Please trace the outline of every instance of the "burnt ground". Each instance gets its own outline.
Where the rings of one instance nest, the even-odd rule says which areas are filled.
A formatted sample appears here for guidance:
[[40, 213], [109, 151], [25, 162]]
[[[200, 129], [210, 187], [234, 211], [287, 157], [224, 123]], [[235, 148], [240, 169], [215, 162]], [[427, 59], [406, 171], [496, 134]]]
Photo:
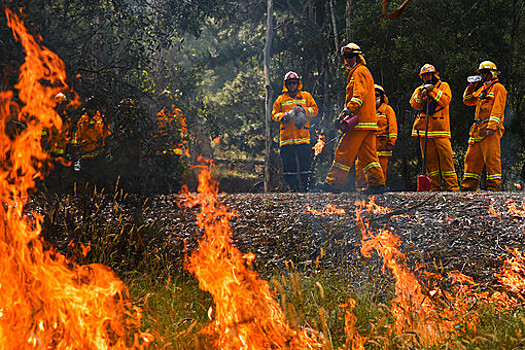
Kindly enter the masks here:
[[[408, 265], [414, 269], [422, 263], [427, 271], [442, 273], [457, 269], [483, 285], [498, 286], [495, 274], [500, 271], [509, 249], [517, 248], [525, 252], [525, 198], [521, 192], [433, 193], [402, 192], [376, 196], [375, 203], [392, 209], [392, 213], [380, 215], [366, 215], [371, 221], [372, 230], [387, 227], [401, 239], [400, 249], [406, 256]], [[286, 262], [292, 261], [296, 269], [330, 273], [350, 281], [358, 288], [360, 284], [383, 278], [379, 272], [383, 264], [376, 255], [367, 260], [360, 252], [361, 233], [356, 225], [355, 203], [368, 197], [355, 193], [331, 194], [323, 193], [292, 194], [284, 193], [257, 194], [219, 194], [219, 200], [237, 213], [231, 221], [233, 243], [243, 252], [254, 252], [255, 258], [254, 268], [264, 276], [284, 271]], [[200, 208], [184, 208], [184, 198], [177, 195], [151, 197], [141, 211], [142, 223], [156, 223], [166, 233], [155, 242], [161, 250], [169, 246], [168, 260], [181, 262], [197, 246], [201, 232], [196, 225], [196, 215]], [[56, 229], [61, 221], [60, 210], [67, 208], [69, 218], [76, 216], [77, 225], [86, 220], [84, 201], [69, 198], [39, 209], [46, 216], [52, 215], [55, 225], [44, 225], [44, 236], [60, 250], [66, 250], [67, 244], [74, 237], [48, 232]], [[120, 201], [121, 212], [117, 213], [112, 195], [96, 205], [99, 211], [95, 219], [107, 224], [134, 211], [132, 201]], [[328, 204], [344, 210], [345, 214], [314, 214], [307, 210], [307, 205], [323, 213]], [[148, 236], [142, 236], [140, 244], [148, 246]], [[510, 212], [508, 206], [516, 203], [518, 211]], [[491, 204], [497, 214], [490, 215]]]

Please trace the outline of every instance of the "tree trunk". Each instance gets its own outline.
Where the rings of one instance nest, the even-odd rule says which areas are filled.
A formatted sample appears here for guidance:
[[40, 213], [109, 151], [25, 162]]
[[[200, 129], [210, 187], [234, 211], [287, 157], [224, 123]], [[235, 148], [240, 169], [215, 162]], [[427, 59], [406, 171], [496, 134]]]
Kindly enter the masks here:
[[272, 121], [271, 117], [272, 109], [272, 99], [273, 93], [270, 80], [271, 47], [273, 35], [273, 0], [267, 0], [267, 26], [266, 41], [264, 51], [264, 69], [266, 93], [265, 110], [265, 122], [266, 126], [265, 143], [265, 156], [264, 179], [264, 192], [266, 193], [270, 192], [271, 186], [271, 163], [272, 129]]
[[334, 37], [334, 41], [335, 51], [337, 55], [339, 52], [339, 45], [338, 34], [337, 29], [335, 12], [335, 8], [334, 4], [335, 0], [330, 0], [330, 12], [332, 21], [333, 33]]
[[353, 0], [347, 0], [346, 7], [345, 17], [346, 23], [346, 38], [347, 42], [351, 42], [350, 27], [351, 29], [351, 20], [353, 9]]

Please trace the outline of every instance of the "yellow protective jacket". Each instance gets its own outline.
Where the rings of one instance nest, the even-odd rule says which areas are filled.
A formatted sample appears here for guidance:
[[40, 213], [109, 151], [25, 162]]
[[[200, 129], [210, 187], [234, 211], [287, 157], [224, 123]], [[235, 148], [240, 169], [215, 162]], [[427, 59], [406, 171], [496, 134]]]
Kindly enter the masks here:
[[376, 144], [378, 152], [378, 156], [391, 156], [391, 151], [386, 151], [387, 144], [394, 146], [397, 139], [397, 131], [398, 133], [397, 121], [394, 110], [386, 102], [380, 105], [376, 112], [377, 118], [378, 131], [375, 133], [378, 139]]
[[80, 149], [83, 158], [91, 158], [99, 155], [101, 149], [104, 145], [104, 141], [107, 136], [109, 136], [109, 130], [105, 125], [102, 116], [98, 110], [92, 118], [89, 117], [87, 113], [80, 118], [77, 124], [77, 129], [74, 137], [72, 141], [72, 145], [78, 145]]
[[[431, 117], [428, 124], [428, 137], [431, 138], [442, 137], [451, 138], [450, 128], [449, 107], [452, 95], [451, 90], [448, 83], [439, 80], [432, 91], [427, 94], [431, 97], [430, 104], [429, 113]], [[421, 97], [421, 85], [415, 89], [415, 90], [410, 100], [410, 103], [413, 108], [419, 111], [418, 115], [414, 123], [412, 131], [412, 136], [426, 137], [425, 136], [427, 101], [428, 97]]]
[[[303, 86], [301, 81], [299, 81], [298, 92], [294, 99], [289, 94], [288, 90], [283, 83], [283, 88], [282, 93], [273, 104], [272, 118], [273, 120], [280, 123], [280, 146], [294, 144], [310, 144], [310, 120], [318, 114], [318, 107], [311, 94], [305, 91], [301, 91]], [[292, 109], [299, 104], [306, 110], [307, 124], [299, 130], [294, 123], [295, 116], [289, 122], [285, 123], [282, 120], [284, 114]]]
[[502, 136], [504, 131], [503, 123], [504, 119], [504, 113], [507, 95], [507, 91], [501, 83], [499, 83], [498, 79], [494, 79], [489, 85], [484, 84], [476, 90], [476, 86], [468, 85], [463, 96], [463, 100], [466, 105], [472, 106], [476, 106], [474, 121], [470, 131], [470, 137], [468, 143], [474, 143], [483, 140], [486, 136], [486, 129], [497, 130]]
[[369, 70], [363, 62], [360, 62], [351, 69], [347, 79], [345, 106], [346, 107], [359, 117], [359, 121], [354, 130], [378, 130], [375, 103], [375, 91], [373, 78]]
[[173, 105], [169, 107], [165, 107], [155, 116], [157, 123], [157, 133], [153, 136], [156, 140], [157, 154], [167, 154], [184, 155], [184, 147], [187, 142], [187, 124], [181, 109], [177, 108]]

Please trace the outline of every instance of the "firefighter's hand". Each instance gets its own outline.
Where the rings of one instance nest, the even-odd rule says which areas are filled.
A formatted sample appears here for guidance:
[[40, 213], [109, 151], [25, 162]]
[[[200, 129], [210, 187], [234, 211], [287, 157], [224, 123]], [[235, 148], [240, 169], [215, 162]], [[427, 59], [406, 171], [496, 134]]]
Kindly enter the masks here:
[[292, 116], [292, 115], [291, 111], [284, 113], [281, 120], [284, 123], [288, 123], [290, 120]]
[[305, 109], [300, 105], [295, 105], [297, 106], [293, 107], [293, 110], [296, 112], [301, 112], [306, 113]]
[[392, 151], [394, 147], [395, 146], [389, 143], [387, 143], [386, 146], [386, 150], [388, 151]]
[[490, 129], [486, 129], [486, 135], [489, 136], [493, 135], [496, 131], [497, 130]]
[[424, 87], [427, 92], [431, 92], [434, 88], [434, 85], [429, 83], [430, 84], [425, 84]]
[[426, 91], [425, 87], [421, 87], [420, 90], [420, 96], [423, 97], [421, 98], [426, 97], [427, 93], [427, 89]]
[[351, 111], [348, 107], [345, 107], [342, 111], [339, 117], [340, 118], [342, 118], [353, 113]]

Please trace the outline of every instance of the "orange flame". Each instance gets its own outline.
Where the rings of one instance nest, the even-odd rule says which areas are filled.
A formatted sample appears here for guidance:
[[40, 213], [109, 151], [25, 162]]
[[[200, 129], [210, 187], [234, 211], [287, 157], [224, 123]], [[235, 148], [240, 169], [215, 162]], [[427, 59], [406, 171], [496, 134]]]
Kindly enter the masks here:
[[313, 147], [315, 157], [316, 156], [321, 153], [325, 145], [325, 143], [323, 140], [325, 136], [323, 135], [319, 135], [318, 139], [315, 145]]
[[55, 127], [60, 130], [61, 120], [55, 109], [54, 96], [66, 87], [64, 64], [56, 54], [38, 44], [18, 18], [10, 10], [5, 9], [8, 24], [17, 40], [21, 43], [26, 55], [16, 87], [22, 104], [20, 111], [15, 117], [25, 127], [13, 134], [6, 135], [5, 122], [13, 112], [11, 108], [13, 93], [5, 90], [0, 93], [0, 157], [2, 164], [0, 175], [0, 267], [0, 344], [7, 349], [120, 349], [129, 347], [144, 348], [153, 340], [150, 335], [139, 332], [141, 313], [130, 303], [127, 289], [108, 267], [97, 264], [79, 266], [54, 250], [46, 248], [40, 236], [43, 217], [37, 213], [24, 215], [23, 208], [30, 190], [34, 187], [34, 179], [40, 176], [39, 168], [48, 156], [42, 150], [40, 140], [43, 128]]
[[391, 210], [378, 206], [372, 198], [367, 204], [365, 200], [356, 203], [356, 217], [357, 223], [362, 233], [362, 242], [361, 252], [365, 257], [370, 258], [373, 249], [383, 258], [384, 267], [388, 268], [395, 280], [395, 291], [396, 295], [392, 301], [392, 313], [396, 320], [394, 329], [397, 334], [415, 333], [425, 346], [430, 346], [440, 343], [456, 333], [460, 326], [474, 328], [476, 318], [469, 314], [470, 320], [466, 319], [466, 311], [470, 305], [461, 293], [445, 308], [438, 309], [437, 305], [431, 297], [436, 297], [442, 295], [446, 296], [448, 301], [452, 297], [438, 288], [428, 291], [418, 280], [414, 274], [410, 272], [405, 261], [406, 257], [398, 248], [401, 243], [400, 239], [386, 229], [379, 229], [379, 234], [374, 234], [370, 228], [368, 222], [362, 216], [362, 212], [365, 210], [373, 214], [384, 213]]
[[243, 254], [232, 245], [229, 219], [236, 213], [228, 211], [227, 207], [216, 199], [218, 191], [217, 183], [211, 179], [211, 173], [209, 167], [203, 167], [199, 174], [198, 194], [194, 194], [184, 191], [189, 206], [201, 205], [202, 209], [198, 216], [198, 226], [205, 231], [198, 248], [189, 258], [186, 263], [186, 268], [197, 277], [201, 289], [210, 292], [215, 302], [215, 308], [211, 314], [213, 321], [203, 332], [212, 338], [218, 349], [318, 349], [322, 347], [318, 337], [304, 329], [293, 329], [289, 326], [279, 305], [273, 297], [268, 282], [258, 279], [258, 274], [249, 268], [255, 257], [253, 253]]

